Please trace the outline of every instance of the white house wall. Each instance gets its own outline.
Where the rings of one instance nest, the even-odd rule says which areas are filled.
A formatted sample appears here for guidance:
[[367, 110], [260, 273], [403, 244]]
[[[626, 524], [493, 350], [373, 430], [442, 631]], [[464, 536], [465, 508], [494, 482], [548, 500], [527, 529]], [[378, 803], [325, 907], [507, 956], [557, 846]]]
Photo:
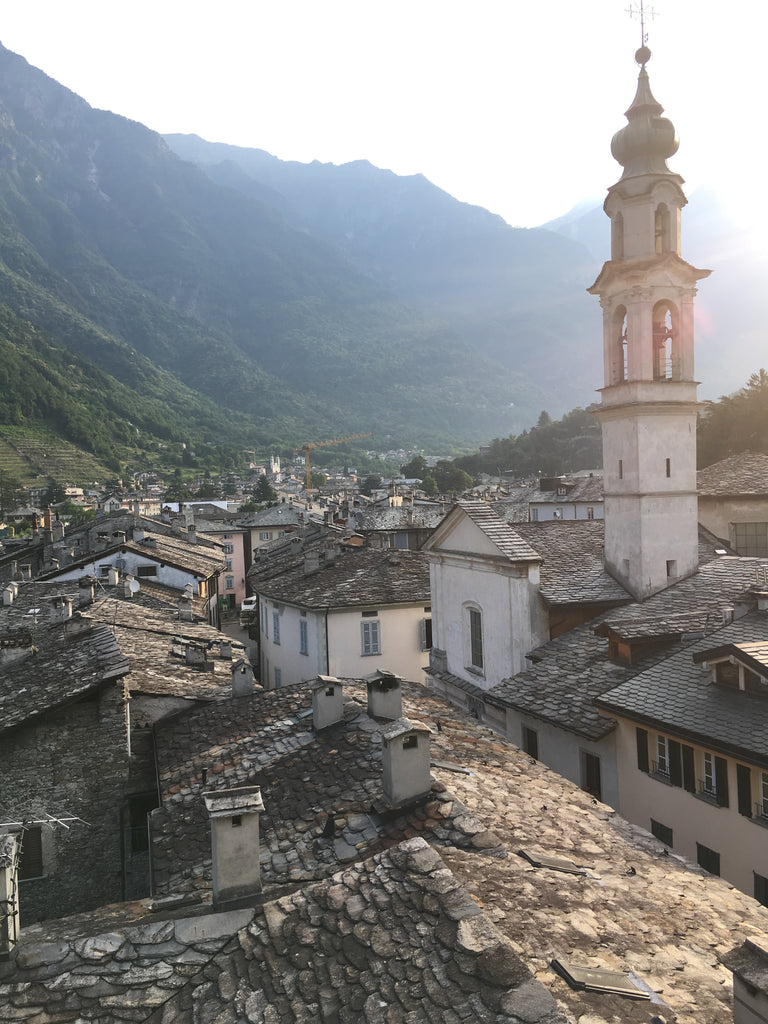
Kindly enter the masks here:
[[378, 608], [381, 654], [363, 655], [361, 623], [375, 621], [370, 617], [363, 617], [360, 610], [336, 610], [328, 613], [328, 626], [329, 674], [335, 676], [360, 678], [380, 669], [386, 669], [408, 680], [422, 682], [425, 668], [429, 662], [429, 652], [421, 649], [421, 622], [432, 614], [424, 609], [429, 606], [423, 603], [416, 605]]
[[[262, 617], [261, 644], [261, 682], [270, 689], [276, 685], [275, 669], [279, 672], [279, 685], [285, 686], [315, 678], [319, 674], [328, 674], [325, 640], [325, 614], [308, 610], [304, 616], [299, 608], [262, 597], [260, 601], [260, 614], [266, 615], [266, 629]], [[303, 620], [307, 625], [307, 654], [302, 654], [300, 647], [300, 624]], [[275, 641], [273, 615], [277, 613], [280, 625], [279, 643]]]
[[121, 559], [120, 571], [135, 576], [140, 584], [142, 579], [137, 572], [139, 566], [152, 565], [157, 567], [157, 574], [150, 577], [152, 582], [159, 583], [177, 590], [183, 590], [188, 583], [192, 584], [194, 595], [200, 594], [200, 580], [191, 571], [176, 568], [128, 550], [124, 553], [97, 556], [89, 563], [70, 570], [57, 573], [56, 580], [71, 580], [78, 579], [85, 575], [92, 575], [99, 579], [101, 578], [101, 567], [109, 565], [115, 566], [117, 559]]
[[[498, 563], [464, 556], [460, 559], [443, 552], [435, 552], [430, 559], [430, 577], [436, 620], [433, 624], [433, 645], [446, 652], [448, 670], [480, 687], [488, 688], [526, 668], [525, 655], [533, 648], [549, 639], [545, 613], [538, 592], [539, 566], [502, 566]], [[468, 669], [468, 605], [480, 609], [482, 616], [484, 668], [482, 672]], [[473, 539], [477, 539], [478, 531], [473, 530]], [[450, 539], [453, 548], [455, 537], [454, 533]]]

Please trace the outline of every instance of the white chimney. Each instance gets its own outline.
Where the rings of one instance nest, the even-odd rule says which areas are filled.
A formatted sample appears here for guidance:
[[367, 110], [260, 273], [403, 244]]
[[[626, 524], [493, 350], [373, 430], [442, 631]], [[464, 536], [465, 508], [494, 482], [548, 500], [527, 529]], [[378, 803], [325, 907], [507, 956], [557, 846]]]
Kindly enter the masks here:
[[194, 621], [192, 598], [186, 594], [178, 598], [178, 616], [181, 621]]
[[741, 945], [718, 957], [724, 965], [733, 972], [733, 1024], [758, 1024], [768, 1019], [768, 953], [749, 938]]
[[211, 820], [211, 831], [213, 870], [213, 900], [215, 905], [250, 896], [261, 890], [260, 867], [259, 816], [264, 809], [260, 786], [248, 786], [204, 793], [203, 798]]
[[316, 732], [338, 723], [343, 719], [343, 687], [341, 681], [335, 677], [318, 675], [312, 686], [313, 725]]
[[118, 585], [119, 573], [118, 569], [114, 566], [109, 565], [107, 569], [107, 585], [112, 586]]
[[16, 598], [18, 594], [18, 583], [14, 582], [10, 582], [3, 590], [2, 599], [3, 606], [9, 607]]
[[367, 710], [370, 717], [394, 720], [402, 718], [402, 691], [401, 686], [402, 678], [385, 670], [379, 670], [365, 677], [367, 688]]
[[20, 567], [22, 581], [29, 581], [32, 577], [31, 564], [22, 564]]
[[246, 660], [241, 658], [231, 666], [232, 684], [232, 697], [236, 698], [253, 695], [254, 681], [254, 672], [252, 667]]
[[196, 527], [194, 523], [190, 523], [187, 527], [187, 538], [190, 543], [195, 544], [197, 543], [197, 538]]
[[72, 616], [72, 600], [67, 596], [58, 595], [52, 598], [50, 604], [50, 621], [53, 623], [68, 621]]
[[384, 726], [381, 731], [382, 739], [383, 793], [385, 802], [394, 807], [399, 806], [430, 791], [431, 786], [430, 767], [430, 730], [427, 726], [401, 718]]
[[13, 834], [0, 835], [0, 906], [5, 908], [4, 913], [0, 915], [0, 960], [8, 958], [16, 944], [19, 936], [19, 913], [17, 876], [17, 837]]
[[220, 657], [223, 659], [232, 660], [232, 644], [231, 640], [222, 640], [219, 642], [220, 652]]

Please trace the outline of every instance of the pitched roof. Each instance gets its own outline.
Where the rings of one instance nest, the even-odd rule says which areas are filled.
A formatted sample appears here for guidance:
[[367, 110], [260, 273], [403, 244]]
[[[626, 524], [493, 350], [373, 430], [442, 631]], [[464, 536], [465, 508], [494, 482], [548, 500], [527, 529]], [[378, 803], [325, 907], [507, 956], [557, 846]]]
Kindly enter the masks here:
[[[15, 961], [0, 964], [0, 1000], [23, 1016], [34, 1012], [42, 1024], [58, 1021], [64, 997], [70, 1014], [113, 1016], [129, 1006], [131, 1018], [151, 1024], [161, 1012], [179, 1019], [221, 1019], [241, 1012], [252, 1019], [317, 1020], [322, 1012], [341, 1021], [369, 1020], [458, 1024], [461, 1020], [561, 1024], [564, 1019], [601, 1024], [646, 1024], [653, 1014], [685, 1024], [731, 1020], [730, 974], [717, 958], [748, 938], [765, 947], [768, 936], [768, 910], [728, 884], [665, 850], [661, 843], [423, 687], [405, 683], [404, 710], [410, 719], [433, 725], [433, 775], [448, 788], [446, 795], [466, 807], [466, 829], [488, 826], [505, 849], [482, 855], [482, 843], [460, 850], [445, 844], [436, 852], [413, 840], [360, 858], [326, 878], [267, 890], [241, 910], [213, 913], [205, 902], [169, 911], [159, 900], [153, 913], [148, 901], [113, 906], [60, 921], [51, 920], [23, 929]], [[653, 1006], [616, 995], [573, 991], [549, 966], [553, 958], [574, 960], [589, 967], [634, 972], [654, 995]], [[517, 851], [571, 861], [578, 874], [535, 867]], [[557, 1000], [556, 1009], [527, 972], [543, 983]], [[283, 851], [290, 870], [293, 836], [287, 837]], [[305, 819], [308, 842], [322, 830]]]
[[630, 595], [606, 570], [604, 564], [604, 522], [600, 520], [517, 523], [515, 529], [541, 556], [543, 560], [540, 571], [540, 593], [549, 604], [630, 601]]
[[768, 454], [749, 452], [742, 452], [730, 456], [697, 472], [697, 486], [700, 497], [731, 496], [751, 496], [768, 497]]
[[288, 553], [282, 565], [255, 563], [248, 575], [251, 589], [274, 600], [309, 607], [354, 607], [364, 605], [387, 605], [430, 601], [429, 564], [421, 553], [412, 551], [368, 549], [355, 549], [320, 564], [316, 571], [305, 572], [304, 554], [297, 544], [293, 554]]
[[595, 633], [604, 622], [614, 630], [626, 629], [634, 637], [643, 629], [650, 637], [663, 624], [662, 635], [666, 635], [671, 617], [677, 628], [682, 622], [673, 617], [688, 616], [708, 634], [721, 627], [723, 608], [743, 598], [755, 579], [755, 568], [763, 564], [760, 559], [724, 556], [699, 567], [698, 572], [640, 603], [632, 602], [605, 613], [590, 624], [578, 627], [537, 648], [528, 655], [536, 662], [531, 667], [486, 692], [495, 702], [511, 707], [590, 739], [600, 739], [614, 729], [613, 721], [597, 712], [594, 700], [651, 665], [669, 658], [672, 648], [658, 646], [646, 651], [631, 665], [611, 661], [608, 655], [608, 641]]
[[530, 502], [536, 504], [566, 504], [573, 503], [598, 504], [603, 502], [603, 475], [590, 475], [585, 477], [567, 478], [567, 493], [558, 493], [557, 489], [546, 491], [540, 489], [531, 496]]
[[[511, 562], [541, 562], [539, 554], [528, 544], [518, 532], [506, 523], [488, 502], [480, 500], [460, 500], [455, 504], [446, 518], [433, 536], [437, 544], [442, 529], [449, 529], [451, 523], [457, 521], [457, 517], [462, 514], [472, 521], [498, 550], [501, 556]], [[432, 537], [425, 543], [428, 550], [432, 548]]]
[[696, 661], [695, 656], [713, 647], [713, 642], [720, 648], [725, 645], [758, 642], [764, 647], [768, 624], [768, 615], [763, 612], [752, 612], [635, 676], [599, 697], [597, 704], [608, 712], [655, 724], [674, 733], [742, 758], [748, 758], [768, 769], [768, 702], [764, 697], [715, 684], [709, 671]]

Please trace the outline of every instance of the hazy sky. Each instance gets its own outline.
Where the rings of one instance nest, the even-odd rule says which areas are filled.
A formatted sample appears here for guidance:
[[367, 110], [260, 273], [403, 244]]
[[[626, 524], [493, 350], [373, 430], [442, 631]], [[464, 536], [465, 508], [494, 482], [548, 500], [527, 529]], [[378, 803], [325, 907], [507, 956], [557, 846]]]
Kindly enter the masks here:
[[[158, 131], [195, 133], [209, 140], [265, 149], [283, 159], [340, 163], [360, 158], [402, 174], [421, 173], [459, 199], [487, 207], [515, 225], [535, 225], [560, 215], [582, 198], [600, 196], [620, 175], [608, 145], [634, 95], [638, 69], [632, 56], [640, 43], [640, 23], [628, 15], [630, 0], [222, 0], [0, 0], [0, 42], [93, 104], [139, 121]], [[768, 5], [758, 0], [659, 0], [645, 23], [654, 57], [648, 67], [652, 89], [676, 127], [682, 143], [672, 165], [688, 182], [687, 191], [704, 184], [727, 185], [740, 210], [766, 224], [765, 157], [765, 54]]]

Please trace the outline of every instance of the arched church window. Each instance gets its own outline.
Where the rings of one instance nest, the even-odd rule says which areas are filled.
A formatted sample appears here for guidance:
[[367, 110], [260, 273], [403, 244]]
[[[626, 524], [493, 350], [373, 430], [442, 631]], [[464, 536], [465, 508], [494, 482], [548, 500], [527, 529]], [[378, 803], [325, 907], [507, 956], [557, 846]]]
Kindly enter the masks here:
[[624, 255], [624, 232], [623, 215], [619, 211], [612, 220], [612, 259], [621, 259]]
[[660, 254], [666, 252], [672, 251], [671, 226], [671, 219], [669, 209], [665, 203], [661, 203], [656, 209], [654, 230], [655, 236], [655, 253]]
[[667, 301], [663, 301], [655, 305], [653, 312], [653, 364], [655, 380], [680, 380], [680, 363], [678, 317], [676, 307]]
[[627, 313], [625, 306], [618, 306], [614, 314], [612, 338], [613, 342], [613, 349], [611, 361], [611, 383], [618, 383], [628, 380], [629, 371], [628, 360]]

